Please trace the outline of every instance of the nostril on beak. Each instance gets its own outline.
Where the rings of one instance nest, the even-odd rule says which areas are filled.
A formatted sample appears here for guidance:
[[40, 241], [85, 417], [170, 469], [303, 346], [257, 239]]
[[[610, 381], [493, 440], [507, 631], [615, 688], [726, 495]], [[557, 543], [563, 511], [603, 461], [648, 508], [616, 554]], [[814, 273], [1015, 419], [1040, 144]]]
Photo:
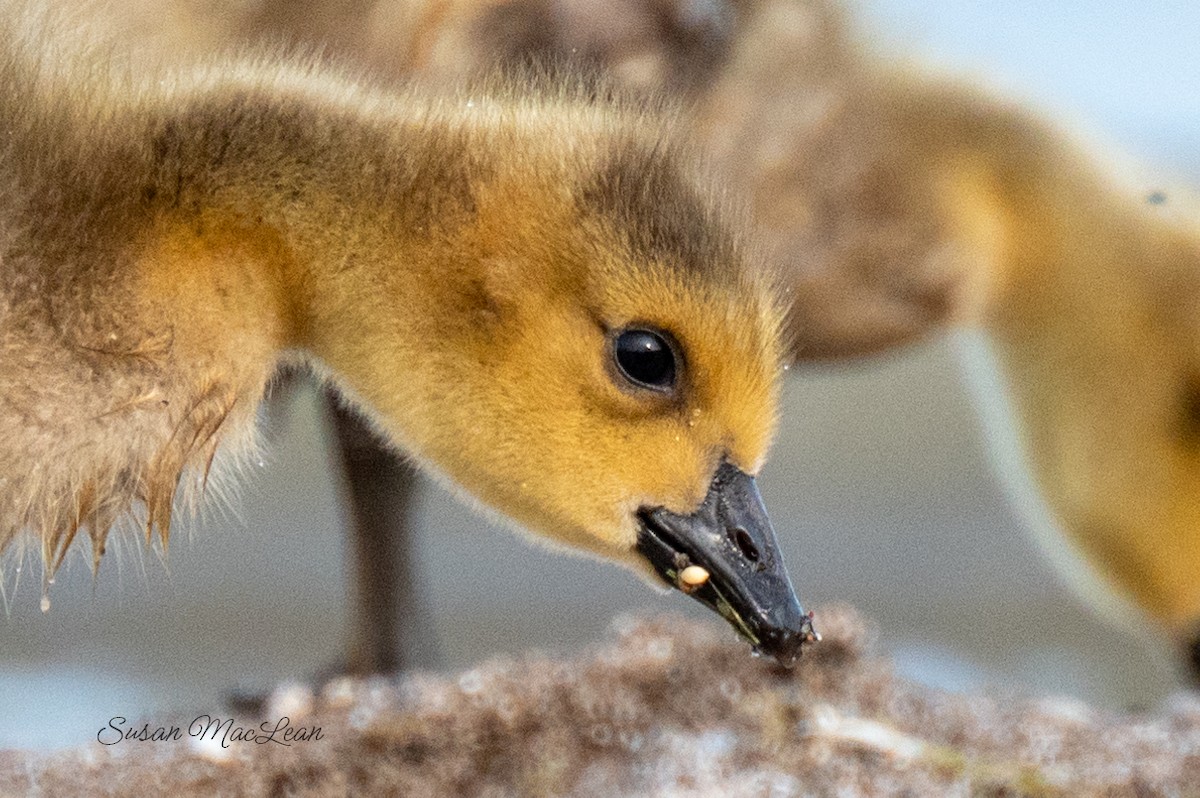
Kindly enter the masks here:
[[731, 536], [734, 542], [747, 560], [753, 563], [757, 563], [760, 559], [760, 553], [746, 530], [740, 527], [735, 527], [731, 532]]

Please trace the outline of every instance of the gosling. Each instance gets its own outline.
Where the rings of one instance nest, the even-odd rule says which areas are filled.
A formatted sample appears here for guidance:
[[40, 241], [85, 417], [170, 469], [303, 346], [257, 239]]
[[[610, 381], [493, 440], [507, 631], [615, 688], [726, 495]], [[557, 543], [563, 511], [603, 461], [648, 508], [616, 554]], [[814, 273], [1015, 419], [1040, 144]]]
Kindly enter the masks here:
[[[762, 269], [749, 262], [727, 211], [670, 133], [661, 111], [617, 100], [592, 87], [522, 89], [496, 81], [452, 96], [378, 92], [298, 63], [233, 60], [140, 83], [81, 58], [63, 64], [46, 58], [46, 33], [15, 13], [0, 32], [0, 304], [0, 551], [28, 533], [38, 546], [48, 581], [77, 539], [88, 539], [98, 568], [112, 524], [141, 507], [146, 534], [167, 543], [177, 490], [200, 494], [217, 451], [252, 452], [255, 411], [280, 365], [307, 367], [323, 377], [382, 437], [425, 469], [542, 538], [615, 561], [688, 592], [724, 617], [757, 648], [788, 663], [816, 636], [788, 578], [754, 476], [763, 465], [774, 429], [782, 352], [782, 312]], [[681, 581], [693, 566], [710, 574], [701, 585]]]

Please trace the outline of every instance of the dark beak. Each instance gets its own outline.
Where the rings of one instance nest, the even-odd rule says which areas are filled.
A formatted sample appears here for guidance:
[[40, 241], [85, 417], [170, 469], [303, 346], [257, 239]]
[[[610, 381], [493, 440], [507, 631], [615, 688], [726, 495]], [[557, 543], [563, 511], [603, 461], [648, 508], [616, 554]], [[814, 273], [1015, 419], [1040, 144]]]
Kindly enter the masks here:
[[813, 628], [811, 613], [806, 613], [798, 600], [783, 563], [774, 531], [753, 478], [726, 461], [716, 471], [704, 502], [696, 512], [685, 517], [660, 508], [645, 508], [639, 511], [640, 524], [637, 548], [665, 581], [717, 611], [751, 642], [756, 652], [770, 655], [782, 664], [791, 665], [800, 654], [802, 645], [820, 640]]

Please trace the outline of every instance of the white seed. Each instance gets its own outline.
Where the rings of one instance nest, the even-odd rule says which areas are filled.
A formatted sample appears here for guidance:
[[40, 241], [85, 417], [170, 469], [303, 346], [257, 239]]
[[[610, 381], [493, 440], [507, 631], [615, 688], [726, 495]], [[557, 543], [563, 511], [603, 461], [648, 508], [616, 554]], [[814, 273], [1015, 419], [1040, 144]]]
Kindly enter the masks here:
[[680, 581], [685, 585], [692, 587], [698, 587], [706, 583], [710, 577], [710, 572], [700, 566], [695, 565], [691, 565], [683, 569], [680, 575]]

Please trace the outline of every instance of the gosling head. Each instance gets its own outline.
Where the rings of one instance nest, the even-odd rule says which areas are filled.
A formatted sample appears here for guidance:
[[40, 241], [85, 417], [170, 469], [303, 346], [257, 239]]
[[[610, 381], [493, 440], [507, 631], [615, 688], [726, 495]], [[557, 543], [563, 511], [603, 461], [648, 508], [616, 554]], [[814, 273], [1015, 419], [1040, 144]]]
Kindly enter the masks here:
[[815, 634], [787, 576], [774, 532], [754, 482], [773, 435], [781, 372], [780, 309], [760, 269], [752, 269], [721, 205], [689, 165], [690, 159], [642, 120], [613, 120], [592, 115], [572, 128], [560, 118], [522, 126], [498, 117], [487, 142], [477, 142], [478, 171], [470, 179], [470, 197], [415, 245], [406, 277], [398, 269], [355, 315], [360, 358], [327, 357], [392, 436], [454, 484], [545, 540], [601, 555], [679, 588], [719, 612], [758, 649], [789, 663]]

